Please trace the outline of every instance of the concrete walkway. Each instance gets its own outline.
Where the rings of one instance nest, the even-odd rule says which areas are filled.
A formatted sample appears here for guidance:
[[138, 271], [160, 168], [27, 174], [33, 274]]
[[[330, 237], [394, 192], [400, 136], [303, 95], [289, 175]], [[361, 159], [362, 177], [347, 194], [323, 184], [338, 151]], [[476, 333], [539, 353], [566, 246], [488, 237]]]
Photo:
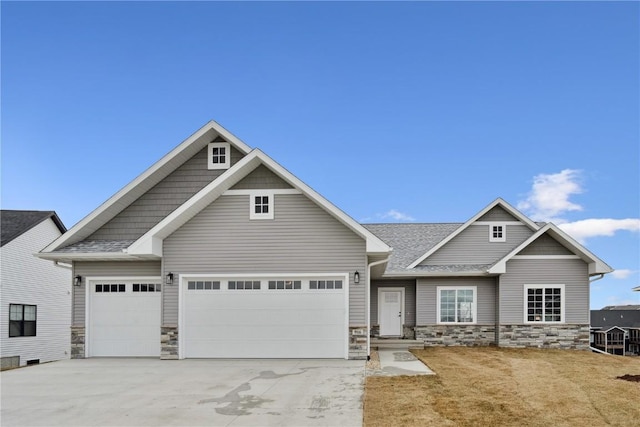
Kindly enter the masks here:
[[436, 374], [410, 352], [405, 350], [398, 350], [390, 349], [388, 350], [382, 349], [377, 351], [377, 355], [379, 360], [379, 366], [367, 370], [367, 375], [372, 376], [393, 376], [406, 375], [410, 376], [421, 375], [434, 375]]

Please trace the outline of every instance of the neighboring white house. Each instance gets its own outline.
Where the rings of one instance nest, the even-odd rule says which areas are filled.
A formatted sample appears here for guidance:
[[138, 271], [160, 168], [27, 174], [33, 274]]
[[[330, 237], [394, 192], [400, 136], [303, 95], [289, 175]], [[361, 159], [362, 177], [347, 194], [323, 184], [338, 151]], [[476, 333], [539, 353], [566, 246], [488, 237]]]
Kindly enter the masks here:
[[2, 369], [69, 358], [70, 348], [69, 334], [71, 318], [71, 270], [33, 256], [67, 230], [54, 211], [1, 210], [0, 278], [0, 336]]

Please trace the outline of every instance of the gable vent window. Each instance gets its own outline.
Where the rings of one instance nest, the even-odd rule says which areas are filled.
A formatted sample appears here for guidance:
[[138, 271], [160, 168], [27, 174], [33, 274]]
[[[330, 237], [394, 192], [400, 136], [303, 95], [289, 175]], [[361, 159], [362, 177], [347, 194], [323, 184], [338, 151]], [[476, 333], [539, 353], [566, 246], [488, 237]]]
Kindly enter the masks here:
[[270, 193], [262, 192], [257, 192], [250, 195], [250, 219], [274, 219], [274, 195]]
[[506, 242], [506, 224], [495, 224], [489, 226], [489, 242]]
[[208, 170], [224, 169], [228, 169], [230, 166], [230, 143], [209, 143], [208, 148]]

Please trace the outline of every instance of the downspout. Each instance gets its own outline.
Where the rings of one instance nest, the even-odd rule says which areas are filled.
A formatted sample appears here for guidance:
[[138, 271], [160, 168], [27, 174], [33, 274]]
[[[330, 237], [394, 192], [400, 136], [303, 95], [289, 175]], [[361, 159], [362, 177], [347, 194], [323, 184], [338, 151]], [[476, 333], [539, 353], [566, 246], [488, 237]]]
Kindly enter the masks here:
[[370, 360], [370, 333], [371, 329], [370, 310], [370, 304], [371, 282], [371, 271], [372, 267], [388, 262], [391, 256], [386, 257], [388, 258], [382, 260], [373, 262], [368, 264], [367, 270], [366, 307], [367, 331], [366, 329], [367, 345], [367, 360]]
[[[591, 342], [589, 348], [592, 352], [593, 351], [598, 353], [610, 355], [608, 352], [600, 350], [592, 346], [591, 347]], [[589, 282], [590, 284], [603, 278], [604, 278], [604, 273], [600, 273], [599, 276], [592, 279], [590, 277]], [[590, 328], [591, 330], [591, 326], [590, 324]], [[591, 337], [591, 333], [590, 331], [590, 335]]]

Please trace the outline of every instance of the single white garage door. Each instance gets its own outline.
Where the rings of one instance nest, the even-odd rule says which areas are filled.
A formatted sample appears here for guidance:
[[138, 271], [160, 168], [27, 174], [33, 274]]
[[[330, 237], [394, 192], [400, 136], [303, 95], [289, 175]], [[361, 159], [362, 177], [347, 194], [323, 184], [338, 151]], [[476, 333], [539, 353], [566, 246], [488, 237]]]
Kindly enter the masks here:
[[332, 277], [236, 278], [185, 278], [182, 283], [183, 295], [181, 336], [183, 357], [192, 358], [346, 358], [348, 350], [347, 341], [347, 293], [345, 276]]
[[110, 281], [93, 281], [89, 283], [90, 303], [89, 313], [88, 356], [140, 357], [149, 356], [160, 357], [161, 289], [159, 281], [142, 280], [132, 281], [108, 280]]

